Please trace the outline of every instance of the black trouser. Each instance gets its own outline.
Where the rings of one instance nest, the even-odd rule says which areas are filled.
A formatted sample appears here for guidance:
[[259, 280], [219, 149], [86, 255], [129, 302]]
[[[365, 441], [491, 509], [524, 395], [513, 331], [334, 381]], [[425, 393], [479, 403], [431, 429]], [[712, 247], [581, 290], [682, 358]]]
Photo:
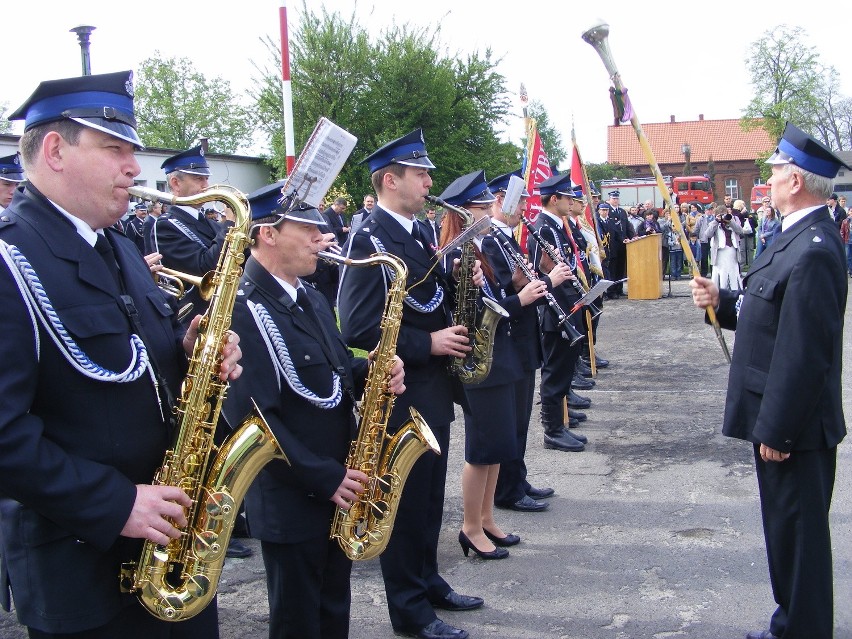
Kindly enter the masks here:
[[827, 450], [795, 451], [784, 462], [764, 462], [759, 455], [759, 445], [755, 444], [754, 450], [770, 576], [774, 597], [778, 606], [772, 617], [769, 629], [776, 636], [785, 639], [831, 639], [833, 635], [833, 576], [829, 518], [836, 466], [836, 447]]
[[560, 333], [552, 332], [543, 332], [542, 341], [544, 359], [541, 371], [540, 396], [543, 411], [546, 407], [557, 407], [561, 412], [563, 404], [563, 399], [569, 394], [576, 366], [584, 341], [580, 341], [572, 347], [569, 340], [563, 338]]
[[50, 633], [28, 628], [28, 636], [32, 639], [192, 639], [204, 638], [219, 639], [218, 620], [216, 598], [208, 606], [197, 615], [185, 621], [177, 622], [163, 621], [153, 616], [137, 602], [125, 608], [107, 624], [101, 627], [77, 633]]
[[299, 543], [285, 544], [262, 541], [261, 546], [266, 571], [270, 614], [269, 627], [269, 639], [346, 639], [349, 633], [351, 561], [347, 558], [335, 540], [329, 540], [327, 533]]
[[[627, 273], [627, 266], [626, 251], [622, 246], [622, 250], [613, 250], [609, 258], [609, 263], [612, 281], [617, 281], [625, 278]], [[608, 291], [614, 293], [623, 294], [623, 283], [620, 282], [613, 285]]]
[[516, 424], [517, 447], [518, 455], [515, 459], [501, 464], [495, 492], [495, 503], [502, 504], [513, 504], [523, 498], [530, 486], [526, 479], [527, 471], [524, 459], [527, 442], [528, 431], [532, 411], [535, 385], [535, 370], [525, 372], [525, 377], [515, 384]]
[[708, 277], [710, 270], [710, 244], [708, 241], [707, 243], [701, 242], [700, 245], [701, 249], [700, 270], [702, 277]]

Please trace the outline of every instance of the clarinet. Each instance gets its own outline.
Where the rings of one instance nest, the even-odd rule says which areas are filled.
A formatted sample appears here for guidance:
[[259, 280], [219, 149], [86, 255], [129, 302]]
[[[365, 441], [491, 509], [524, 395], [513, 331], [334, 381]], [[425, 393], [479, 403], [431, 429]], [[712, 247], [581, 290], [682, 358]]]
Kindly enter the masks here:
[[[515, 262], [528, 281], [535, 281], [540, 279], [526, 263], [520, 254], [508, 240], [500, 229], [492, 225], [489, 232]], [[550, 291], [546, 291], [545, 295], [549, 308], [555, 313], [557, 320], [557, 327], [567, 333], [572, 345], [583, 339], [583, 335], [569, 322], [569, 315], [561, 308], [553, 295]]]
[[[567, 264], [564, 259], [550, 243], [545, 240], [527, 217], [522, 215], [520, 220], [526, 227], [532, 237], [554, 264], [564, 263]], [[569, 279], [573, 286], [581, 297], [588, 292], [577, 279]], [[594, 318], [601, 313], [601, 309], [597, 308], [592, 302], [588, 306]], [[582, 268], [578, 263], [577, 268]]]

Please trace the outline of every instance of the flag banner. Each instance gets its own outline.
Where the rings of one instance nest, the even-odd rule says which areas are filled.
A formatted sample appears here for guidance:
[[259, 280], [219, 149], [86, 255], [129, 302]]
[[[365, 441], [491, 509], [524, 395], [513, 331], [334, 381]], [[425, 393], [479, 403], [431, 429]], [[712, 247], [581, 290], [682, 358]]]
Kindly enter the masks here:
[[597, 217], [592, 208], [592, 201], [590, 184], [586, 172], [585, 167], [581, 159], [573, 128], [572, 129], [572, 152], [571, 175], [571, 181], [573, 186], [581, 186], [585, 201], [585, 206], [583, 219], [584, 223], [583, 226], [587, 227], [594, 235], [602, 258], [606, 255], [601, 251], [600, 232], [597, 222]]
[[[524, 175], [527, 191], [531, 194], [527, 200], [524, 214], [531, 222], [535, 222], [541, 210], [541, 196], [538, 188], [541, 183], [553, 175], [548, 158], [543, 148], [542, 142], [537, 130], [535, 120], [528, 118], [527, 129], [527, 147], [522, 171]], [[526, 242], [527, 230], [524, 225], [519, 225], [520, 235], [518, 241], [523, 250], [526, 251]]]

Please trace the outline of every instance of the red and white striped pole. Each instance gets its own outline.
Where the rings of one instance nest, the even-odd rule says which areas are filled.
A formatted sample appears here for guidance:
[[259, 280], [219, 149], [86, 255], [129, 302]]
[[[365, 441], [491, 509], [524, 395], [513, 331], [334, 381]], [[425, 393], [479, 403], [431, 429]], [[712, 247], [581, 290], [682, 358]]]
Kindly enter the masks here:
[[280, 19], [282, 74], [282, 86], [283, 108], [287, 175], [291, 173], [295, 163], [295, 151], [293, 125], [292, 90], [290, 72], [289, 40], [287, 20], [286, 0], [282, 0], [279, 12]]

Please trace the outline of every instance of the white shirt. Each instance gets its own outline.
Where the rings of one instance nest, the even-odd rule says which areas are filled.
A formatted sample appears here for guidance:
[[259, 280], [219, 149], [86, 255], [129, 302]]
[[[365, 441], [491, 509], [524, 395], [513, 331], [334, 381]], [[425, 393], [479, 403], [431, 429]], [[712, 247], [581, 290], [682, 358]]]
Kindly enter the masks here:
[[56, 207], [58, 211], [70, 221], [74, 226], [79, 235], [91, 246], [94, 247], [99, 234], [103, 234], [103, 231], [98, 232], [94, 230], [86, 223], [68, 212], [51, 200], [50, 202]]
[[797, 222], [813, 211], [823, 205], [818, 205], [799, 210], [783, 217], [781, 222], [782, 226], [782, 232], [788, 229]]

